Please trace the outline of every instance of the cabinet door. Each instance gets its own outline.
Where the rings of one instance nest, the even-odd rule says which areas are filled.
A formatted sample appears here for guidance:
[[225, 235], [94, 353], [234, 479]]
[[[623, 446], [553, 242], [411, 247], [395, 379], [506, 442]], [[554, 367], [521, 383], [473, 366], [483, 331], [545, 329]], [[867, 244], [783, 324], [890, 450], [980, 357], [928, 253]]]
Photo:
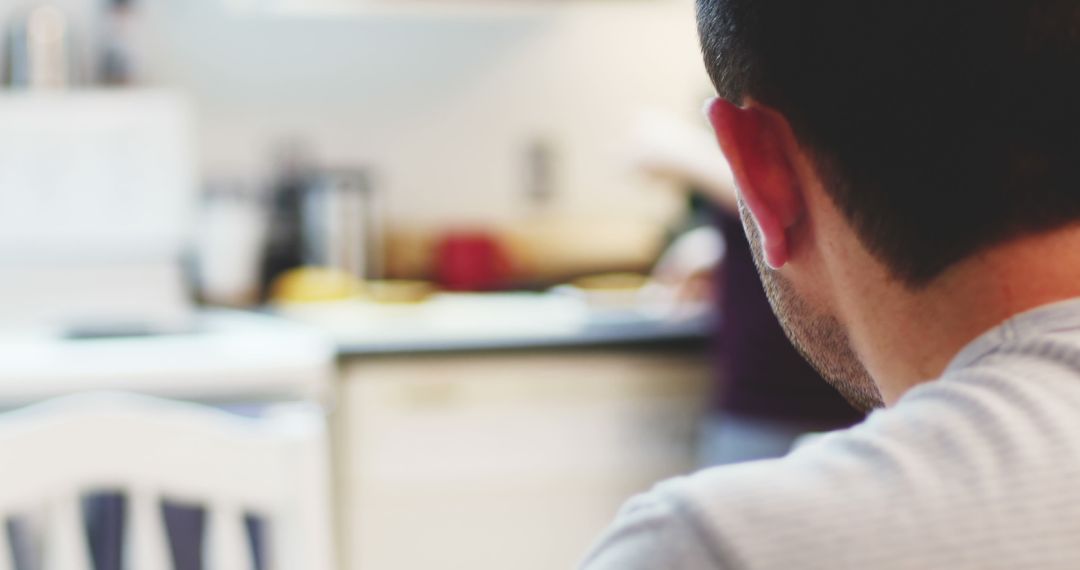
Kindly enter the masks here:
[[427, 570], [435, 568], [544, 570], [573, 567], [625, 499], [657, 481], [692, 469], [694, 427], [707, 398], [707, 367], [698, 351], [652, 350], [568, 351], [356, 360], [348, 364], [342, 392], [341, 440], [344, 541], [351, 570]]

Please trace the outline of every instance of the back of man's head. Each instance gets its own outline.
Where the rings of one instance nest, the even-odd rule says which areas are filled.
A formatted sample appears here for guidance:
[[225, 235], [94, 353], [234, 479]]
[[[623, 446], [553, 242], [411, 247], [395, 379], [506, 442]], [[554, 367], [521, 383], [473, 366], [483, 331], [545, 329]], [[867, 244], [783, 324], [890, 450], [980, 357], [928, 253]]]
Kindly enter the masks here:
[[787, 118], [801, 143], [815, 157], [829, 193], [864, 243], [895, 275], [913, 288], [926, 285], [951, 265], [983, 249], [1020, 236], [1058, 228], [1080, 220], [1080, 0], [699, 0], [699, 23], [706, 66], [722, 98], [738, 103], [751, 99], [775, 108]]

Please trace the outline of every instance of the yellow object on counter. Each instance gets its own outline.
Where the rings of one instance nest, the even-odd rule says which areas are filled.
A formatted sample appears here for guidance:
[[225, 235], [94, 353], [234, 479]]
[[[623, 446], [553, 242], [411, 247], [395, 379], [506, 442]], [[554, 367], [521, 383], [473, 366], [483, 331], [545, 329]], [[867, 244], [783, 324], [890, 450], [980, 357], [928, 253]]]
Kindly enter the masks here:
[[399, 304], [418, 303], [426, 300], [437, 291], [436, 286], [429, 282], [416, 280], [395, 280], [363, 281], [344, 271], [330, 268], [314, 267], [302, 267], [285, 272], [274, 281], [271, 288], [271, 302], [280, 304], [316, 303], [349, 300], [359, 300], [387, 304]]
[[385, 280], [381, 281], [370, 281], [366, 283], [365, 294], [368, 300], [378, 303], [391, 304], [405, 304], [422, 302], [426, 300], [437, 291], [436, 286], [429, 282], [417, 280]]
[[352, 299], [362, 294], [365, 290], [363, 282], [345, 271], [330, 268], [314, 267], [302, 267], [285, 272], [276, 278], [271, 287], [271, 301], [275, 303], [303, 303], [335, 301]]
[[649, 280], [647, 276], [635, 273], [608, 273], [583, 277], [573, 280], [570, 284], [579, 289], [587, 291], [620, 291], [637, 290], [645, 286]]

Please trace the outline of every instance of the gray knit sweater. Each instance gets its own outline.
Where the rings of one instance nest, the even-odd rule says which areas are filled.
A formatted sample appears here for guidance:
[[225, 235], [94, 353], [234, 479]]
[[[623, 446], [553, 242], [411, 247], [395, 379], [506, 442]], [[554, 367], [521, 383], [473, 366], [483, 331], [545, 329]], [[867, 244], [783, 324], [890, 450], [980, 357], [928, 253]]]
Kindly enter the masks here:
[[663, 484], [628, 503], [582, 567], [587, 570], [739, 570], [942, 569], [961, 570], [1080, 569], [1080, 298], [1022, 313], [976, 339], [956, 356], [941, 378], [910, 390], [894, 407], [873, 413], [862, 425], [828, 436], [781, 459], [713, 469]]

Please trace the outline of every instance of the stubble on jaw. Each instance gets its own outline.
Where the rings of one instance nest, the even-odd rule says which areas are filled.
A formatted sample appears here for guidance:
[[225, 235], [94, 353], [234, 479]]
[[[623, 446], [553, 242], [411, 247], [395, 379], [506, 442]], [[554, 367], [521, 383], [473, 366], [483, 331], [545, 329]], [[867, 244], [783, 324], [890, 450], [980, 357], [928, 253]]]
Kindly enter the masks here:
[[763, 259], [760, 236], [755, 224], [740, 200], [740, 214], [750, 245], [753, 258], [769, 301], [786, 335], [801, 355], [854, 407], [865, 412], [884, 406], [883, 398], [876, 384], [855, 353], [846, 330], [836, 317], [812, 306], [796, 292], [794, 286], [784, 277], [767, 266]]

